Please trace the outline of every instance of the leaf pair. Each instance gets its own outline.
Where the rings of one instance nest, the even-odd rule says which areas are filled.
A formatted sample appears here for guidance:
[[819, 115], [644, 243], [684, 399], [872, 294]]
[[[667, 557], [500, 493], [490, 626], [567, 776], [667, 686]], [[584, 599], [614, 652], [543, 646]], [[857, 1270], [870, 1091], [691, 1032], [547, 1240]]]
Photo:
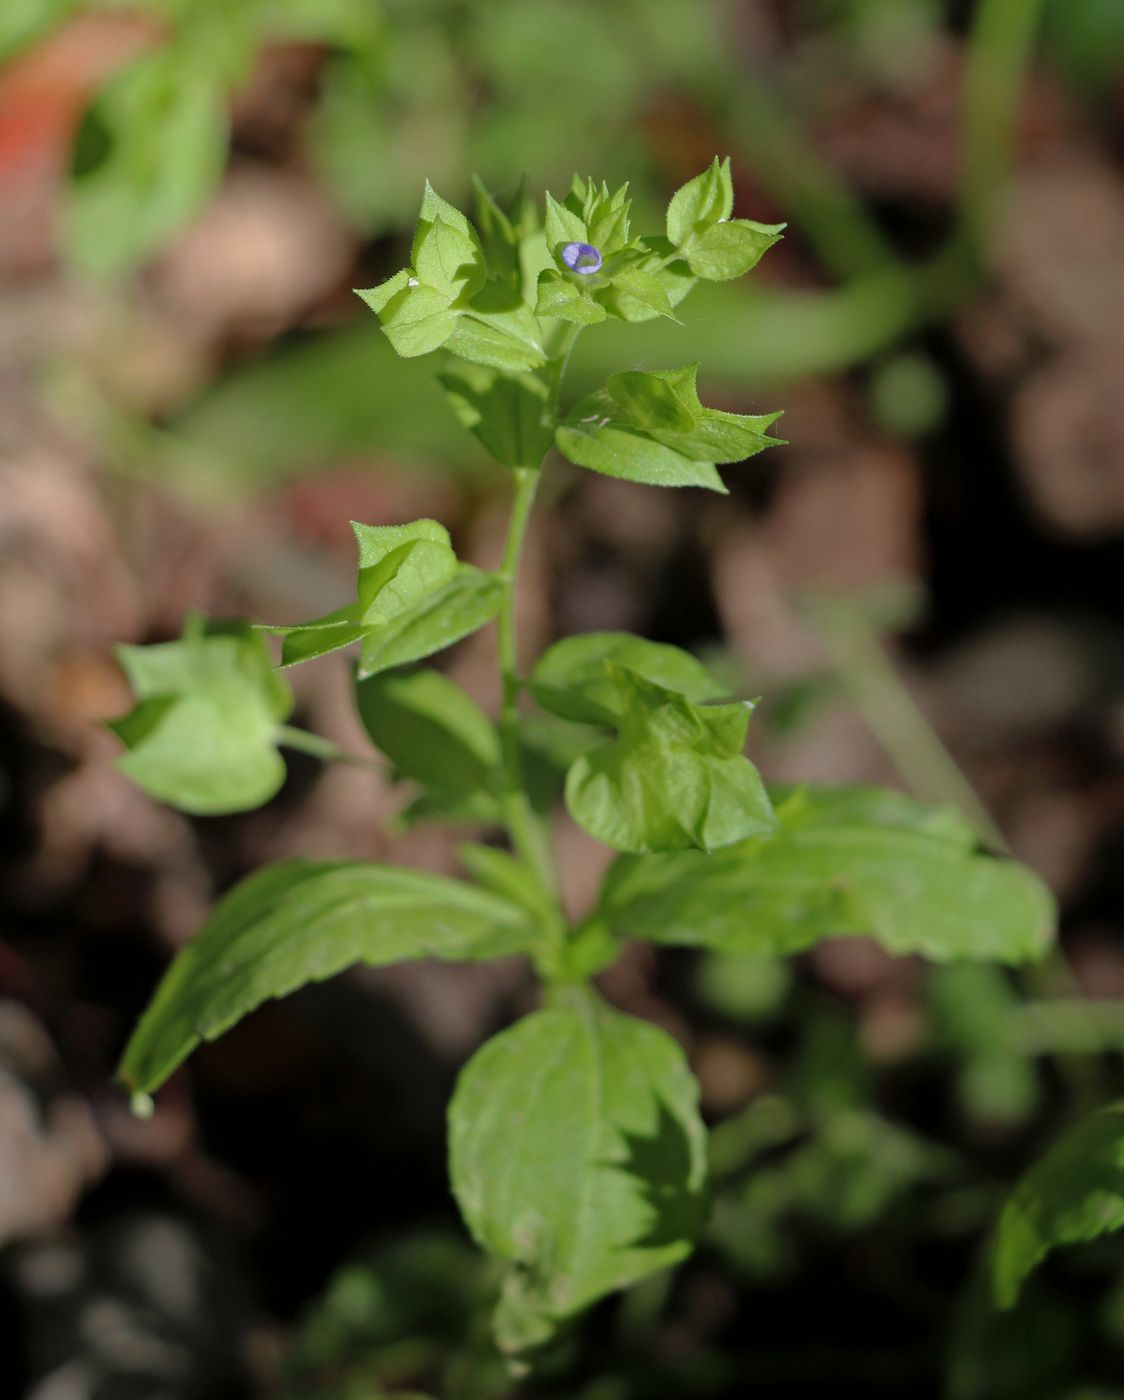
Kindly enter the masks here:
[[117, 654], [138, 702], [130, 713], [109, 724], [128, 749], [119, 766], [149, 794], [193, 814], [218, 814], [248, 809], [269, 800], [282, 785], [286, 767], [276, 748], [293, 703], [290, 689], [274, 671], [263, 638], [244, 624], [204, 623], [198, 618], [189, 620], [181, 640], [152, 646], [119, 648]]
[[[538, 324], [524, 300], [521, 286], [510, 277], [511, 265], [500, 263], [499, 275], [491, 276], [480, 234], [460, 211], [436, 194], [427, 182], [412, 245], [411, 265], [377, 287], [355, 291], [377, 315], [394, 349], [403, 357], [421, 356], [442, 347], [470, 361], [508, 371], [527, 371], [545, 363]], [[503, 213], [492, 201], [489, 234], [491, 246], [506, 246], [506, 231], [497, 216]]]
[[435, 521], [423, 519], [404, 526], [369, 526], [352, 522], [360, 554], [356, 601], [309, 623], [267, 629], [283, 635], [282, 664], [286, 666], [320, 656], [359, 641], [359, 675], [367, 676], [423, 658], [454, 643], [482, 626], [496, 614], [503, 597], [503, 584], [495, 575], [457, 561], [447, 530]]
[[606, 387], [581, 400], [558, 426], [555, 437], [560, 453], [576, 464], [612, 477], [661, 486], [697, 486], [722, 493], [726, 491], [715, 465], [741, 461], [782, 440], [767, 436], [765, 431], [781, 414], [739, 415], [704, 407], [697, 396], [697, 364], [673, 370], [655, 372], [627, 371], [611, 375]]
[[534, 670], [530, 688], [541, 706], [562, 717], [615, 729], [616, 735], [575, 760], [566, 777], [565, 794], [568, 811], [585, 830], [617, 850], [633, 852], [675, 851], [693, 847], [708, 851], [773, 828], [773, 813], [758, 773], [743, 753], [750, 711], [748, 704], [705, 705], [697, 702], [714, 699], [718, 689], [700, 664], [684, 652], [624, 634], [587, 634], [562, 641], [546, 653]]

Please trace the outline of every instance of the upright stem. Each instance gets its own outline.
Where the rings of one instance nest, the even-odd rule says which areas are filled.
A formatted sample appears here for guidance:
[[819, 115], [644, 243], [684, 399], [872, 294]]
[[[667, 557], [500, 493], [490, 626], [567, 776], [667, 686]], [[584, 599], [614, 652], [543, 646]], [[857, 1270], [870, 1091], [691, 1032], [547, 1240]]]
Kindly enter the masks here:
[[515, 468], [516, 488], [500, 572], [505, 584], [505, 594], [498, 617], [498, 648], [502, 690], [500, 728], [505, 779], [504, 804], [505, 817], [515, 850], [538, 875], [548, 891], [555, 889], [555, 878], [551, 856], [542, 826], [532, 809], [525, 790], [520, 752], [518, 699], [521, 687], [518, 665], [516, 607], [516, 585], [523, 546], [539, 481], [539, 471], [534, 467]]
[[[516, 592], [521, 556], [541, 473], [537, 466], [515, 467], [515, 493], [499, 574], [506, 587], [498, 618], [498, 653], [502, 692], [500, 728], [505, 783], [503, 796], [505, 820], [516, 852], [537, 874], [545, 890], [556, 896], [557, 885], [552, 852], [544, 824], [533, 810], [525, 789], [519, 741], [519, 696], [522, 685], [519, 672], [516, 609]], [[551, 380], [547, 411], [552, 422], [557, 414], [561, 385], [569, 355], [581, 327], [574, 325], [567, 328], [550, 365]]]

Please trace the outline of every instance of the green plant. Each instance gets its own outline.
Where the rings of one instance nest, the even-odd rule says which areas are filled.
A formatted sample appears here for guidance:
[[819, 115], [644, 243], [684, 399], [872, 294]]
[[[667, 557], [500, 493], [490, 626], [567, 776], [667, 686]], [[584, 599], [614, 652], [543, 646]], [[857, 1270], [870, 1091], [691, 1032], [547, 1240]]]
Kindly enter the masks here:
[[[326, 616], [291, 627], [190, 622], [181, 641], [121, 652], [138, 704], [114, 726], [128, 749], [122, 764], [148, 792], [197, 814], [243, 810], [267, 800], [284, 782], [283, 746], [342, 758], [325, 740], [288, 726], [291, 694], [271, 663], [266, 633], [280, 634], [282, 668], [354, 645], [356, 706], [374, 745], [418, 792], [408, 818], [478, 823], [508, 838], [460, 848], [468, 881], [366, 862], [292, 860], [254, 873], [227, 896], [168, 972], [127, 1048], [119, 1071], [139, 1108], [189, 1053], [265, 1001], [357, 963], [526, 956], [542, 982], [543, 1006], [485, 1044], [463, 1069], [449, 1111], [452, 1188], [474, 1239], [507, 1266], [494, 1324], [501, 1349], [525, 1359], [595, 1300], [685, 1258], [703, 1226], [709, 1194], [706, 1135], [685, 1055], [663, 1030], [614, 1010], [592, 985], [629, 937], [759, 959], [797, 952], [836, 934], [868, 934], [893, 953], [1012, 963], [1040, 956], [1053, 936], [1051, 897], [1030, 871], [980, 850], [973, 828], [949, 808], [926, 808], [899, 794], [863, 789], [768, 789], [743, 752], [752, 703], [734, 700], [691, 654], [623, 633], [588, 634], [561, 639], [524, 672], [517, 649], [515, 597], [521, 551], [545, 457], [553, 445], [575, 465], [634, 482], [725, 491], [717, 468], [767, 448], [776, 414], [744, 416], [704, 407], [696, 392], [696, 367], [621, 371], [572, 406], [562, 399], [568, 356], [584, 326], [671, 318], [698, 279], [724, 283], [751, 270], [782, 230], [734, 217], [729, 164], [716, 161], [671, 198], [664, 234], [635, 237], [627, 192], [577, 179], [563, 201], [547, 196], [543, 220], [522, 193], [504, 207], [478, 184], [474, 223], [427, 186], [407, 268], [362, 296], [400, 356], [452, 352], [441, 379], [456, 417], [514, 477], [514, 501], [502, 565], [491, 572], [460, 561], [437, 521], [355, 526], [359, 558], [356, 598]], [[547, 817], [560, 799], [579, 826], [618, 852], [594, 908], [575, 925], [562, 913]], [[440, 671], [413, 667], [496, 618], [503, 697], [498, 725]], [[885, 1147], [886, 1134], [873, 1119], [856, 1118], [852, 1136], [805, 1155], [810, 1177]], [[913, 1146], [894, 1140], [902, 1178], [915, 1170]]]

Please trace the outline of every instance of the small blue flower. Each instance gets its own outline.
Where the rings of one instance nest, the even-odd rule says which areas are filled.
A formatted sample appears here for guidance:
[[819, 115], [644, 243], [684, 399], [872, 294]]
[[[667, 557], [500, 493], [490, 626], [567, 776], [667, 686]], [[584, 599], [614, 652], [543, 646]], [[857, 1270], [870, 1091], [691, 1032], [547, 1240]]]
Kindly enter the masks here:
[[593, 245], [581, 242], [571, 242], [562, 249], [562, 259], [568, 268], [580, 275], [592, 275], [601, 269], [603, 261], [600, 251]]

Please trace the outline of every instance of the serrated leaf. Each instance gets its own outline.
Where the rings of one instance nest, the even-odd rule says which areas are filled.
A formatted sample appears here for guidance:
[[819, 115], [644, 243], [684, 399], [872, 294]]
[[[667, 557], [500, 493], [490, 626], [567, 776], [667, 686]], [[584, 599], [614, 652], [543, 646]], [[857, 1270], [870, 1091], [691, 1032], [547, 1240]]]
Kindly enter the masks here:
[[733, 208], [733, 190], [729, 158], [720, 162], [716, 156], [708, 169], [682, 186], [671, 198], [667, 212], [667, 236], [673, 244], [678, 245], [723, 220], [729, 219]]
[[283, 636], [282, 664], [288, 666], [360, 641], [360, 674], [364, 676], [423, 658], [455, 642], [490, 619], [498, 609], [504, 586], [494, 575], [456, 561], [446, 528], [432, 520], [422, 520], [401, 526], [370, 526], [352, 522], [359, 550], [357, 600], [318, 619], [292, 626], [265, 628]]
[[494, 724], [462, 689], [438, 671], [425, 669], [409, 673], [384, 673], [356, 682], [355, 693], [359, 716], [374, 745], [390, 759], [396, 772], [453, 801], [468, 798], [489, 787], [501, 760], [499, 736]]
[[415, 274], [421, 283], [439, 293], [449, 302], [470, 297], [484, 285], [486, 275], [482, 251], [477, 239], [439, 217], [434, 222], [420, 221], [416, 232], [412, 262]]
[[695, 848], [711, 851], [773, 828], [775, 819], [758, 772], [743, 754], [750, 709], [745, 703], [701, 707], [627, 669], [609, 664], [606, 669], [620, 696], [621, 717], [613, 721], [619, 736], [590, 750], [573, 764], [567, 776], [565, 794], [568, 812], [587, 832], [619, 851], [666, 852]]
[[535, 316], [552, 316], [581, 325], [594, 324], [605, 320], [607, 316], [605, 308], [582, 290], [573, 279], [554, 269], [547, 269], [539, 274]]
[[552, 445], [553, 431], [549, 415], [548, 391], [545, 382], [530, 373], [506, 372], [482, 366], [464, 364], [451, 367], [438, 377], [461, 424], [469, 429], [498, 462], [509, 467], [537, 467]]
[[700, 234], [683, 247], [685, 259], [692, 273], [705, 280], [714, 281], [730, 280], [744, 275], [755, 267], [765, 253], [781, 239], [785, 225], [767, 225], [740, 219], [720, 223]]
[[697, 364], [678, 369], [655, 372], [629, 371], [611, 376], [605, 388], [583, 399], [556, 428], [555, 441], [562, 454], [578, 465], [623, 479], [665, 486], [698, 486], [725, 493], [715, 465], [743, 460], [780, 441], [765, 434], [765, 430], [779, 415], [735, 415], [704, 407], [698, 400], [696, 385]]
[[[697, 279], [669, 241], [662, 237], [647, 237], [637, 241], [626, 265], [626, 269], [634, 269], [659, 284], [670, 308], [676, 307], [697, 284]], [[661, 300], [656, 310], [649, 300], [629, 294], [626, 281], [614, 274], [608, 285], [597, 290], [597, 299], [611, 315], [629, 322], [643, 322], [668, 313]]]
[[612, 286], [618, 297], [625, 299], [625, 304], [635, 303], [642, 310], [651, 314], [677, 320], [667, 290], [659, 277], [646, 271], [641, 267], [628, 267], [611, 275]]
[[122, 770], [151, 795], [191, 813], [207, 815], [246, 810], [261, 805], [276, 793], [284, 781], [285, 765], [277, 749], [280, 730], [292, 707], [291, 692], [274, 670], [262, 636], [245, 625], [189, 623], [181, 640], [147, 647], [120, 647], [117, 654], [139, 704], [131, 712], [110, 725], [129, 751], [118, 761]]
[[707, 1190], [705, 1132], [697, 1110], [697, 1088], [678, 1045], [655, 1026], [617, 1013], [591, 994], [574, 993], [566, 1004], [530, 1015], [487, 1043], [462, 1070], [449, 1110], [450, 1166], [453, 1189], [470, 1231], [481, 1246], [510, 1265], [494, 1324], [500, 1347], [512, 1354], [542, 1345], [569, 1319], [602, 1296], [681, 1260], [690, 1252], [705, 1215]]
[[561, 248], [571, 242], [588, 242], [586, 225], [580, 214], [576, 213], [564, 204], [556, 201], [548, 191], [545, 196], [545, 213], [544, 230], [548, 247], [553, 257], [558, 260]]
[[397, 353], [404, 358], [418, 357], [441, 347], [450, 337], [457, 323], [457, 312], [451, 308], [449, 296], [439, 290], [423, 285], [407, 273], [407, 281], [386, 299], [381, 299], [382, 288], [358, 291], [358, 295], [375, 309], [387, 338]]
[[992, 1289], [998, 1307], [1013, 1307], [1027, 1277], [1054, 1248], [1091, 1240], [1124, 1227], [1124, 1102], [1106, 1108], [1069, 1131], [1021, 1179], [1004, 1206], [991, 1247]]
[[176, 956], [126, 1048], [117, 1074], [134, 1092], [147, 1093], [158, 1087], [202, 1040], [212, 1040], [266, 1000], [285, 995], [310, 982], [323, 980], [358, 962], [373, 966], [427, 957], [451, 960], [480, 960], [528, 950], [536, 937], [525, 911], [495, 895], [466, 884], [424, 872], [374, 864], [291, 860], [257, 871], [224, 897], [191, 942]]
[[448, 582], [381, 627], [364, 633], [360, 649], [359, 675], [364, 677], [421, 659], [447, 647], [478, 629], [496, 615], [504, 595], [504, 583], [493, 574], [462, 564]]
[[692, 854], [617, 860], [606, 879], [599, 914], [618, 931], [662, 943], [704, 947], [759, 956], [793, 953], [833, 935], [868, 935], [893, 954], [919, 953], [938, 962], [960, 958], [1015, 963], [1041, 956], [1051, 941], [1056, 913], [1050, 893], [1027, 868], [976, 851], [973, 831], [945, 810], [926, 808], [906, 798], [863, 789], [801, 790], [780, 794], [777, 832], [742, 842], [705, 858]]
[[727, 693], [696, 658], [676, 647], [655, 642], [624, 632], [593, 632], [565, 638], [551, 646], [537, 661], [529, 683], [537, 704], [562, 718], [585, 724], [614, 726], [623, 718], [625, 704], [620, 687], [610, 668], [623, 667], [695, 703], [722, 698]]

